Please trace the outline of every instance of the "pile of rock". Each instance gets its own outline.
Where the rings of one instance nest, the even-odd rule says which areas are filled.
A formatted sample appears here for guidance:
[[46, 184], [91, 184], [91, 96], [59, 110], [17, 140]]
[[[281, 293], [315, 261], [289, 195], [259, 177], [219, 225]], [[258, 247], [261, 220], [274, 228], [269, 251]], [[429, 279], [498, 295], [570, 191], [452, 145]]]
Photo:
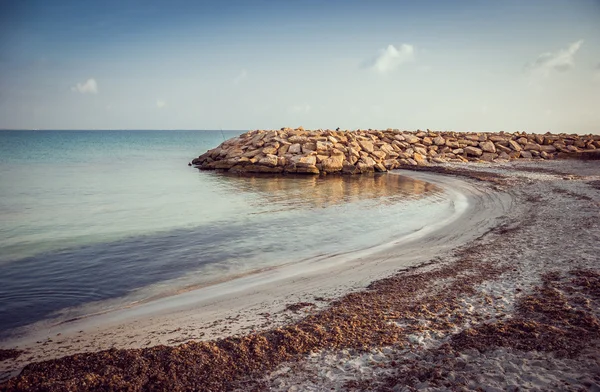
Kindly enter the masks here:
[[420, 131], [411, 132], [394, 129], [378, 130], [337, 131], [327, 130], [308, 131], [301, 128], [279, 130], [254, 130], [226, 141], [217, 147], [208, 151], [192, 161], [193, 165], [204, 170], [222, 169], [234, 172], [293, 173], [305, 173], [314, 174], [338, 172], [352, 174], [392, 170], [404, 166], [451, 162], [507, 161], [514, 159], [554, 159], [592, 150], [600, 150], [600, 135], [504, 133], [471, 133]]

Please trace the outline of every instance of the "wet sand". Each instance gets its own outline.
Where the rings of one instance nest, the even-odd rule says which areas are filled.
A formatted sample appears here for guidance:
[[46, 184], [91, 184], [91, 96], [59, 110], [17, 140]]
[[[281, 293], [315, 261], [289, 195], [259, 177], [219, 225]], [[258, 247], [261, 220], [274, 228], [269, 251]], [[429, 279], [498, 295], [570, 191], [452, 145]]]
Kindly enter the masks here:
[[[436, 183], [467, 198], [462, 211], [451, 222], [366, 255], [342, 255], [323, 261], [313, 268], [292, 266], [245, 278], [244, 284], [229, 282], [229, 287], [210, 288], [211, 293], [195, 291], [148, 306], [52, 328], [47, 333], [22, 340], [16, 348], [24, 351], [17, 357], [0, 361], [5, 376], [14, 375], [24, 364], [82, 352], [88, 353], [28, 366], [20, 376], [1, 386], [7, 390], [55, 390], [113, 388], [191, 390], [333, 390], [470, 388], [483, 387], [506, 389], [509, 375], [522, 388], [588, 388], [598, 382], [598, 308], [599, 201], [599, 165], [594, 162], [556, 162], [496, 165], [443, 166], [443, 174], [417, 172], [409, 175]], [[575, 336], [585, 336], [589, 344], [577, 346]], [[578, 324], [569, 321], [574, 317], [584, 320]], [[480, 377], [478, 367], [487, 371]]]

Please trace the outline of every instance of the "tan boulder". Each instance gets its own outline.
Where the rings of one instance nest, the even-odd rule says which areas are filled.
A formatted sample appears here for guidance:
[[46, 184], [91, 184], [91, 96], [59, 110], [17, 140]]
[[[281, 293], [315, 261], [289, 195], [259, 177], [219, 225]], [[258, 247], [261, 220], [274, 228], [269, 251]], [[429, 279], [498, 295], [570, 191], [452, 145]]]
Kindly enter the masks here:
[[427, 149], [423, 147], [416, 147], [415, 145], [414, 149], [415, 153], [416, 153], [420, 154], [424, 156], [427, 155]]
[[359, 174], [361, 173], [358, 167], [353, 164], [348, 163], [344, 163], [342, 170], [343, 173], [346, 174], [351, 174], [351, 175], [355, 174]]
[[481, 156], [483, 153], [484, 152], [480, 149], [476, 147], [469, 146], [464, 148], [464, 152], [468, 155], [473, 156]]
[[362, 150], [366, 151], [366, 152], [370, 153], [374, 151], [374, 147], [372, 142], [367, 140], [359, 140], [358, 142]]
[[502, 159], [506, 160], [510, 159], [510, 157], [508, 153], [504, 151], [501, 151], [498, 157], [498, 159]]
[[496, 148], [493, 142], [489, 141], [484, 141], [486, 142], [480, 142], [479, 145], [482, 150], [483, 151], [489, 153], [494, 153], [496, 152]]
[[394, 148], [389, 144], [385, 143], [380, 146], [380, 150], [386, 153], [387, 154], [393, 153], [395, 152]]
[[417, 136], [410, 134], [406, 134], [402, 135], [407, 143], [412, 144], [419, 142], [420, 140]]
[[259, 149], [254, 150], [247, 151], [241, 156], [248, 158], [252, 158], [262, 153], [263, 152]]
[[295, 136], [290, 136], [287, 141], [293, 144], [297, 144], [295, 143], [301, 144], [306, 143], [308, 140], [309, 139], [305, 136], [299, 136], [293, 135]]
[[399, 167], [399, 163], [398, 160], [394, 159], [388, 159], [383, 162], [383, 163], [385, 167], [389, 170], [393, 170], [398, 168]]
[[283, 144], [279, 147], [278, 152], [278, 156], [284, 156], [288, 151], [290, 146], [289, 142], [288, 144]]
[[347, 147], [344, 145], [340, 143], [336, 143], [335, 145], [334, 143], [334, 148], [339, 150], [343, 152], [347, 152]]
[[459, 148], [460, 146], [458, 141], [450, 140], [446, 140], [446, 141], [445, 145], [450, 148], [455, 149]]
[[376, 163], [376, 161], [372, 159], [373, 158], [367, 156], [367, 157], [361, 159], [363, 162], [369, 166], [374, 166]]
[[374, 163], [373, 165], [369, 165], [369, 164], [361, 160], [356, 165], [356, 167], [360, 173], [364, 173], [373, 172], [374, 170]]
[[273, 155], [277, 153], [278, 149], [278, 147], [272, 146], [267, 146], [262, 149], [262, 153], [266, 155]]
[[382, 172], [386, 172], [387, 170], [385, 166], [380, 162], [381, 163], [377, 163], [374, 167], [375, 171]]
[[267, 154], [266, 156], [258, 161], [258, 164], [270, 167], [273, 167], [277, 166], [278, 162], [278, 157], [275, 155], [271, 154]]
[[535, 134], [534, 137], [535, 140], [537, 144], [544, 144], [544, 136], [539, 134]]
[[307, 165], [305, 166], [297, 166], [295, 172], [299, 173], [308, 174], [320, 174], [320, 172], [318, 168], [314, 165]]
[[376, 157], [377, 160], [382, 160], [386, 158], [387, 154], [384, 152], [380, 150], [376, 150], [372, 152], [371, 151], [371, 155], [375, 157]]
[[536, 151], [540, 151], [540, 145], [539, 145], [536, 143], [526, 143], [523, 148], [524, 150], [529, 151], [535, 150]]
[[322, 170], [328, 173], [334, 172], [341, 171], [343, 167], [344, 157], [343, 155], [331, 155], [333, 156], [329, 157], [321, 162]]
[[428, 163], [424, 155], [421, 154], [417, 152], [415, 152], [413, 156], [414, 161], [416, 161], [418, 165], [422, 166], [427, 164]]
[[502, 152], [509, 153], [512, 151], [510, 148], [500, 144], [496, 143], [496, 149]]
[[487, 139], [495, 143], [502, 143], [507, 142], [506, 138], [502, 136], [494, 135], [490, 135]]
[[433, 143], [438, 146], [442, 146], [446, 144], [446, 140], [441, 136], [438, 136], [433, 139]]
[[305, 154], [315, 151], [316, 151], [316, 143], [311, 142], [307, 142], [302, 145], [302, 153]]
[[530, 151], [526, 151], [522, 150], [521, 152], [520, 150], [520, 157], [523, 158], [528, 159], [532, 159], [533, 157], [531, 152]]
[[328, 156], [330, 155], [322, 155], [318, 154], [317, 153], [316, 158], [317, 163], [320, 163], [330, 157]]
[[497, 157], [498, 157], [498, 154], [489, 152], [485, 152], [481, 155], [480, 159], [484, 161], [491, 162]]
[[300, 144], [299, 143], [295, 143], [291, 145], [290, 145], [288, 149], [288, 153], [293, 154], [300, 154], [302, 150], [302, 148]]
[[522, 148], [520, 144], [513, 140], [510, 140], [509, 143], [510, 148], [518, 152], [522, 150]]

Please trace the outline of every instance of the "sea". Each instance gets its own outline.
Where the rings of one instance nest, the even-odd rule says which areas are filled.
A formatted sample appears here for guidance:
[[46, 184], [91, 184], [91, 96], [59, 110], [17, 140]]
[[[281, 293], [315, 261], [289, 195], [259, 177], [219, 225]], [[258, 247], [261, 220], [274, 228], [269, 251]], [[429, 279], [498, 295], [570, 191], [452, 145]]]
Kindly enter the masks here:
[[416, 232], [454, 213], [453, 202], [443, 189], [433, 184], [391, 173], [357, 176], [232, 175], [211, 171], [202, 171], [187, 165], [192, 159], [244, 131], [95, 131], [0, 131], [0, 339], [8, 338], [41, 321], [54, 323], [118, 309], [252, 274], [268, 268], [317, 260], [328, 255], [362, 253]]

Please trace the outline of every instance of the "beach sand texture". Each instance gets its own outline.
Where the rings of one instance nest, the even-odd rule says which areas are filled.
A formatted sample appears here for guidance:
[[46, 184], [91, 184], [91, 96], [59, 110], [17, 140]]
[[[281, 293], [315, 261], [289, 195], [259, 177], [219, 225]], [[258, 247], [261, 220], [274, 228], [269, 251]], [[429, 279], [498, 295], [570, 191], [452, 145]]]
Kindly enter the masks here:
[[171, 303], [80, 322], [20, 342], [17, 351], [3, 351], [0, 359], [4, 377], [13, 376], [29, 362], [21, 374], [0, 385], [0, 390], [269, 390], [453, 390], [482, 388], [488, 390], [575, 390], [600, 388], [600, 322], [600, 168], [596, 162], [568, 161], [513, 162], [475, 165], [449, 164], [424, 169], [432, 172], [400, 173], [435, 183], [467, 198], [466, 207], [451, 220], [428, 232], [365, 256], [341, 257], [311, 268], [270, 271], [247, 280], [233, 293], [226, 287], [203, 302], [191, 292]]

